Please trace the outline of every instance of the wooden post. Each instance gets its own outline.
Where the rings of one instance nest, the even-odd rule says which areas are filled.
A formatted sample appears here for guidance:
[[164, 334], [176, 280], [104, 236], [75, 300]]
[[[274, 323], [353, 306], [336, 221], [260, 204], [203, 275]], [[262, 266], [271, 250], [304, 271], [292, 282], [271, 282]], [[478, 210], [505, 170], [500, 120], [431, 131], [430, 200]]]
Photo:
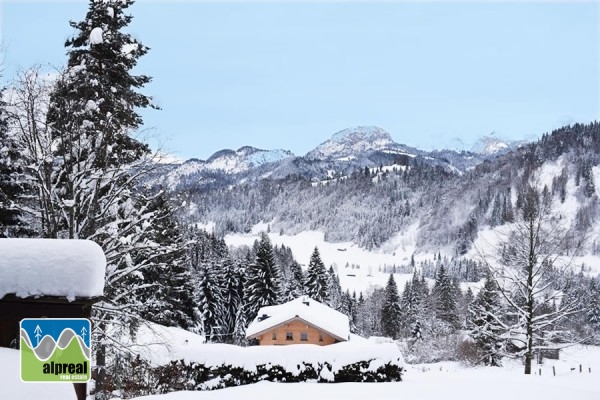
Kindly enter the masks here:
[[555, 366], [552, 367], [553, 371], [553, 376], [556, 376]]
[[87, 391], [87, 384], [85, 383], [73, 383], [76, 395], [78, 400], [84, 400], [86, 399]]
[[542, 371], [540, 367], [539, 369], [539, 375], [541, 376], [542, 375]]
[[580, 363], [579, 368], [580, 374], [582, 371], [582, 366]]

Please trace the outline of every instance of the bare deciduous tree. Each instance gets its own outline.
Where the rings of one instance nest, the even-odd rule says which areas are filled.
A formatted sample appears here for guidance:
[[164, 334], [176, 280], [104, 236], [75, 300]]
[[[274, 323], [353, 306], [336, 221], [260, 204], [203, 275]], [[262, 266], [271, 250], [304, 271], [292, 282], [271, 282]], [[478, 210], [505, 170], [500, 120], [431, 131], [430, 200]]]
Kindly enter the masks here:
[[552, 198], [548, 195], [543, 195], [536, 185], [530, 183], [525, 187], [523, 195], [523, 204], [513, 223], [507, 224], [498, 229], [497, 241], [487, 249], [477, 249], [491, 276], [499, 288], [508, 310], [507, 314], [494, 317], [504, 328], [500, 338], [507, 341], [508, 349], [512, 346], [517, 355], [524, 356], [525, 374], [531, 374], [531, 364], [536, 347], [542, 346], [556, 334], [560, 321], [580, 310], [581, 305], [564, 297], [574, 258], [583, 243], [584, 237], [575, 237], [569, 219], [552, 209]]

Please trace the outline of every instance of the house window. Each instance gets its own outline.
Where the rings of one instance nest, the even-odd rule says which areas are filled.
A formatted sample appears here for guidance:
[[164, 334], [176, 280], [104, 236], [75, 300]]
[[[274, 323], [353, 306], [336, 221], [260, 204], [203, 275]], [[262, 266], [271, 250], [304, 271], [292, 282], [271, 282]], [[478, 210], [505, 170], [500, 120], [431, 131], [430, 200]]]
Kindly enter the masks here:
[[308, 341], [308, 332], [301, 332], [301, 336], [300, 340], [303, 341]]
[[272, 333], [272, 340], [277, 340], [277, 333], [278, 332], [274, 331]]
[[286, 340], [291, 341], [293, 340], [293, 333], [291, 332], [286, 332]]
[[319, 342], [323, 342], [324, 340], [324, 334], [321, 332], [319, 332]]

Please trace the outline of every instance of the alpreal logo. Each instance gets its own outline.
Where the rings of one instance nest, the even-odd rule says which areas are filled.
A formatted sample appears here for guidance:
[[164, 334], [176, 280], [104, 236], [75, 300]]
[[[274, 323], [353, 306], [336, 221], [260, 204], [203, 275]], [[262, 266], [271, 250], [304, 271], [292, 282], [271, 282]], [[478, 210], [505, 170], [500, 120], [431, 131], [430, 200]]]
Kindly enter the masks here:
[[91, 325], [89, 319], [64, 319], [45, 318], [41, 319], [23, 319], [20, 324], [21, 379], [25, 382], [88, 382], [91, 377], [91, 350], [90, 339]]

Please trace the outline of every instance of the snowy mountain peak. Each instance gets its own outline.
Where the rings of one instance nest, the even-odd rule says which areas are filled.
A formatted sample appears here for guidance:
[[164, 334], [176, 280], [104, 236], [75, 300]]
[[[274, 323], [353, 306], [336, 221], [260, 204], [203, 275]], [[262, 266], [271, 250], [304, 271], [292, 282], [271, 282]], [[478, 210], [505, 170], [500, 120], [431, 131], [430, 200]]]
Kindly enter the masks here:
[[511, 143], [507, 141], [503, 140], [497, 136], [495, 132], [492, 132], [490, 135], [484, 136], [479, 139], [474, 145], [472, 151], [479, 154], [491, 155], [499, 153], [508, 149], [511, 147]]
[[315, 159], [338, 158], [366, 151], [384, 149], [395, 144], [388, 132], [381, 128], [373, 126], [360, 126], [349, 128], [336, 133], [328, 140], [324, 142], [311, 151], [305, 157]]
[[221, 171], [227, 173], [239, 173], [244, 172], [252, 168], [266, 163], [277, 162], [294, 156], [294, 154], [286, 150], [261, 150], [247, 145], [236, 150], [227, 149], [221, 150], [215, 153], [204, 162], [198, 161], [199, 167], [201, 169], [215, 171]]
[[363, 141], [376, 142], [380, 141], [383, 143], [388, 144], [393, 143], [391, 136], [388, 132], [381, 128], [374, 126], [358, 126], [356, 127], [348, 128], [336, 133], [331, 137], [330, 141], [341, 143], [355, 143]]

